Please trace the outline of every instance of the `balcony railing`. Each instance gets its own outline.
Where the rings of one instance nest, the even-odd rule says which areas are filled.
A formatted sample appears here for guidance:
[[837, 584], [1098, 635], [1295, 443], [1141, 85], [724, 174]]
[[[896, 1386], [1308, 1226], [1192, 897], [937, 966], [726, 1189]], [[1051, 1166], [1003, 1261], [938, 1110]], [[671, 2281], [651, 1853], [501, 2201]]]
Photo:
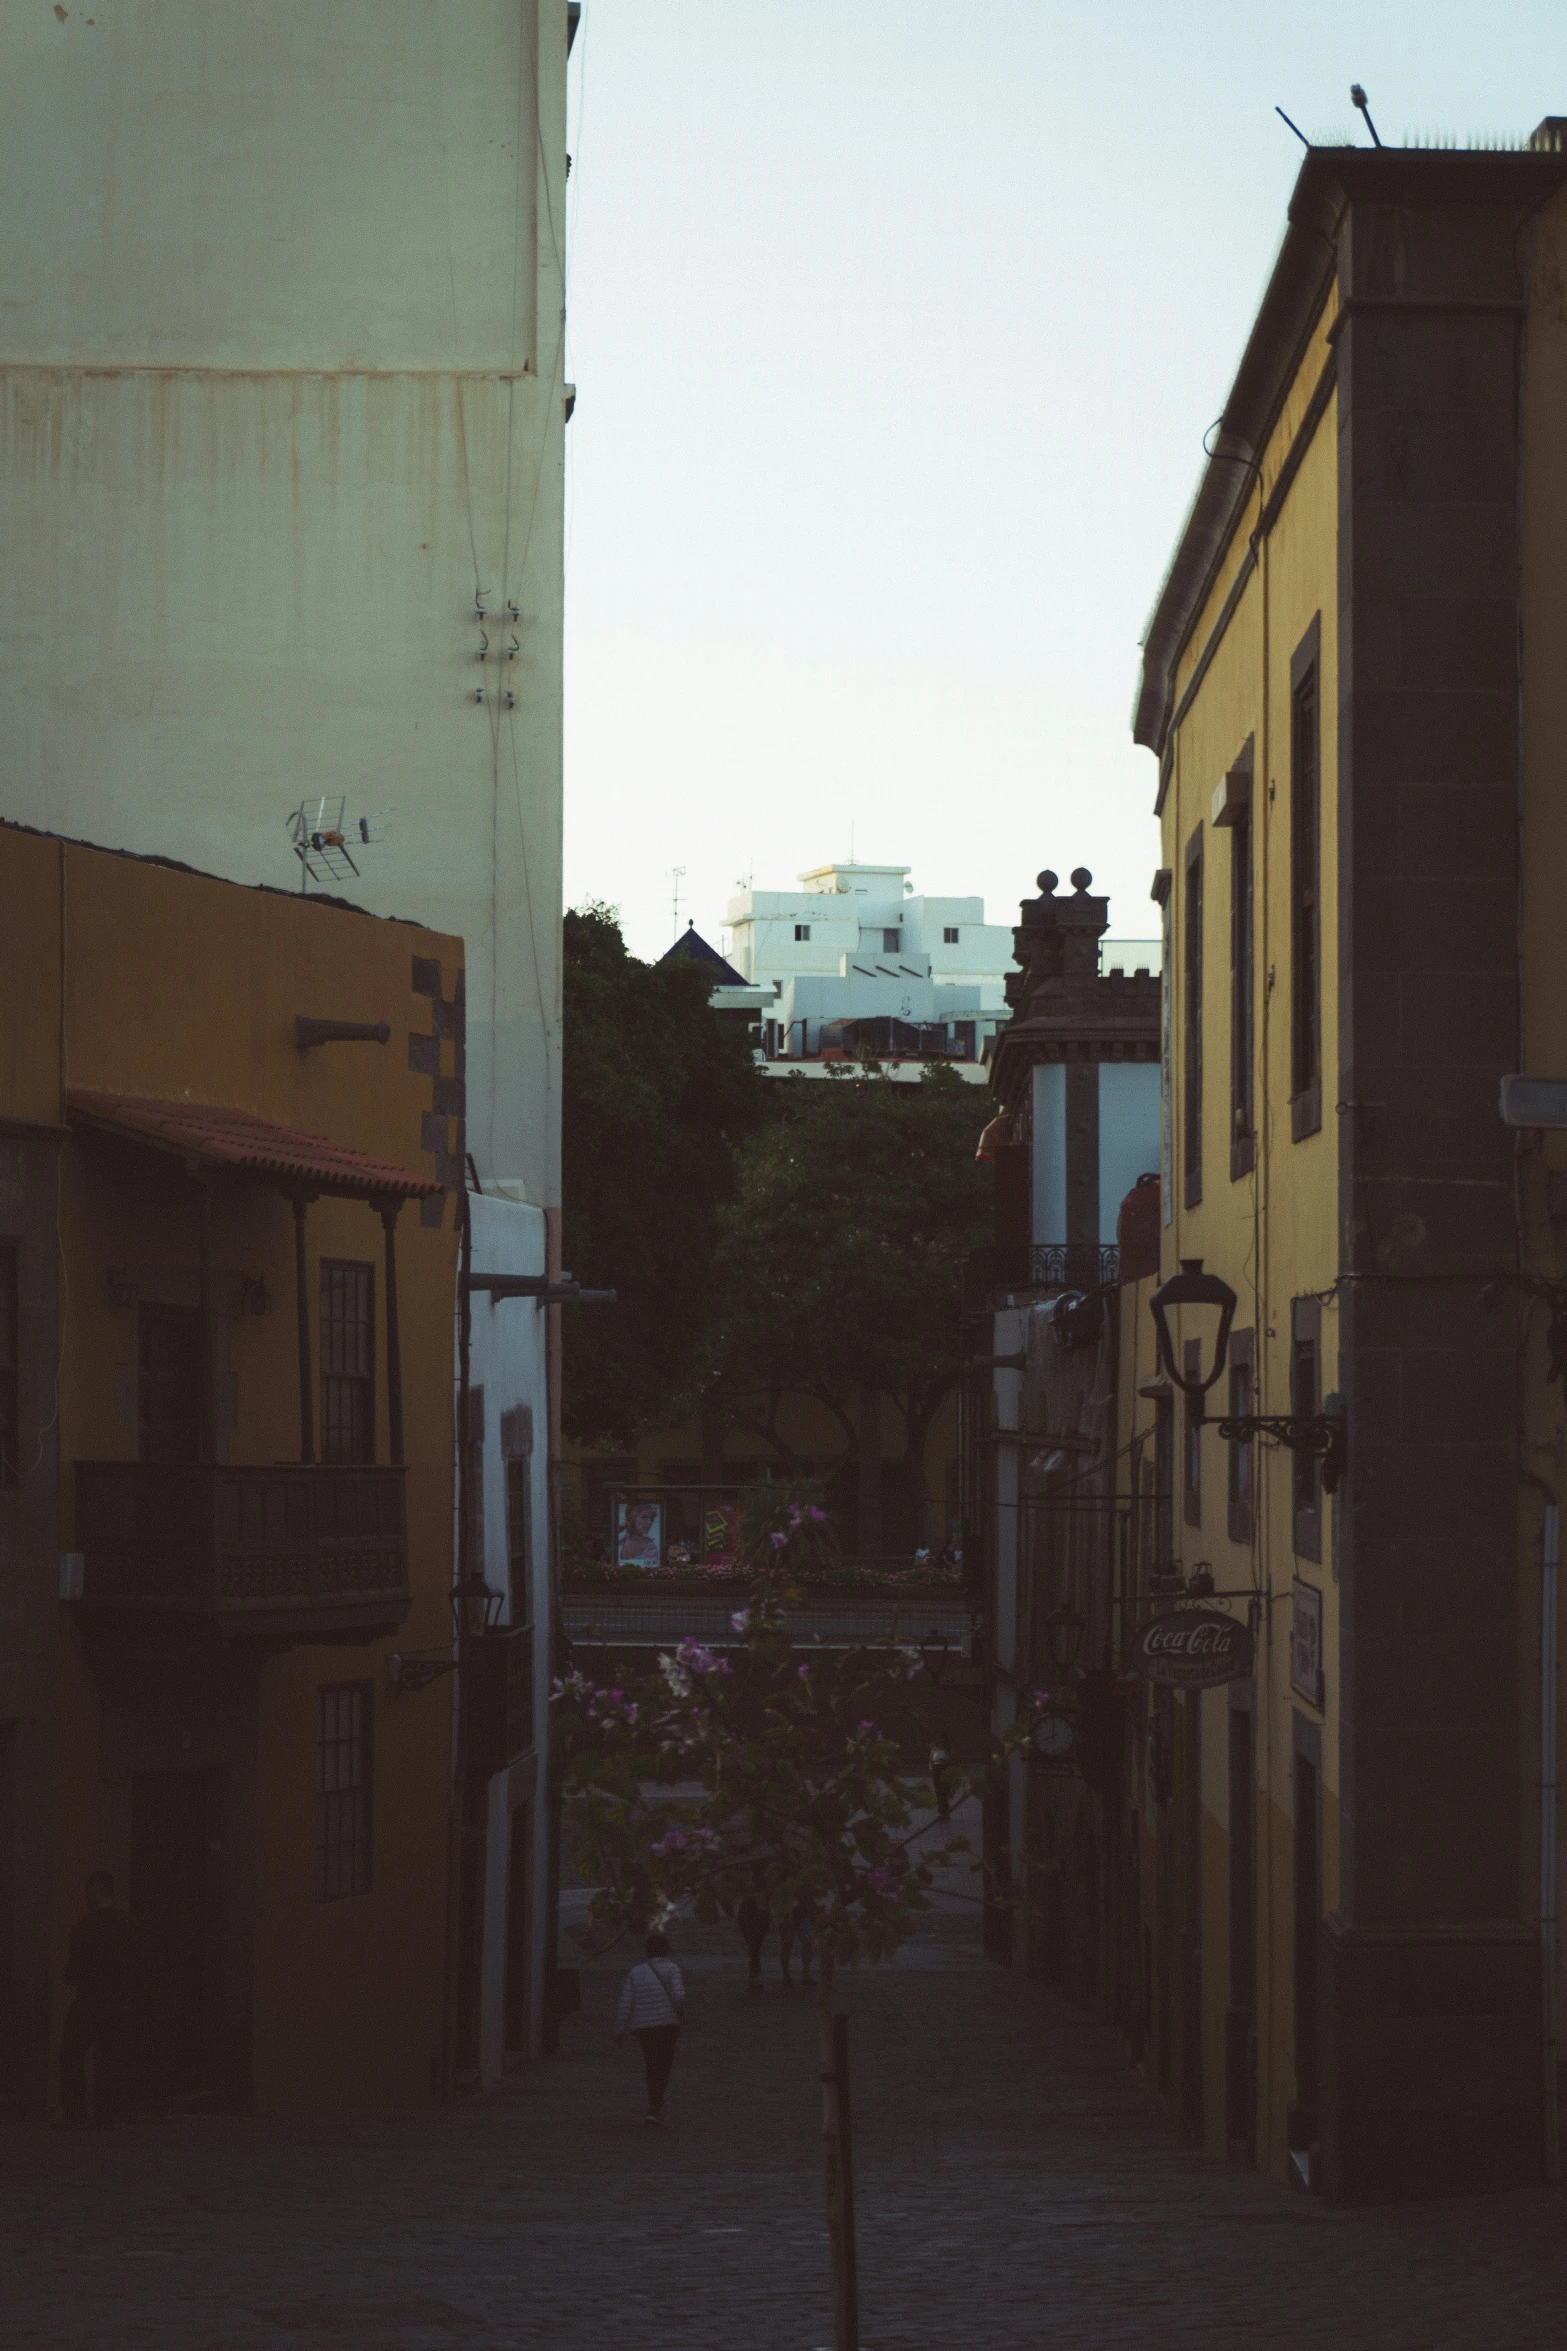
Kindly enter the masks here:
[[375, 1637], [400, 1625], [409, 1606], [405, 1471], [402, 1467], [81, 1462], [75, 1466], [77, 1547], [84, 1556], [82, 1601], [85, 1609], [201, 1620], [232, 1636], [287, 1640]]

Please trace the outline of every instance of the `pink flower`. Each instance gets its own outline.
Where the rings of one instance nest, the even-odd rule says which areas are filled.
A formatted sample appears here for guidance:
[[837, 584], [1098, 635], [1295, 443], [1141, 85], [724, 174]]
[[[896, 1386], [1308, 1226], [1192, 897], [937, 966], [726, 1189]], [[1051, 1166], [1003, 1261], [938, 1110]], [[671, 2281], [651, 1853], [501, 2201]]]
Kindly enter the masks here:
[[803, 1682], [808, 1682], [809, 1678], [809, 1666], [803, 1663], [798, 1669], [798, 1678]]
[[862, 1719], [858, 1725], [858, 1734], [874, 1733], [876, 1727], [869, 1719]]
[[878, 1892], [885, 1892], [890, 1889], [892, 1882], [889, 1872], [882, 1868], [875, 1868], [868, 1873], [868, 1884]]
[[751, 1618], [751, 1611], [747, 1608], [733, 1612], [730, 1620], [732, 1629], [738, 1634], [743, 1635], [748, 1631]]
[[825, 1523], [827, 1515], [825, 1510], [815, 1505], [810, 1505], [808, 1509], [808, 1515], [813, 1522], [820, 1523]]
[[718, 1657], [710, 1650], [688, 1637], [681, 1644], [676, 1654], [678, 1663], [689, 1671], [700, 1675], [725, 1674], [731, 1670], [727, 1661]]
[[776, 1549], [780, 1549], [785, 1546], [788, 1538], [782, 1531], [774, 1531], [770, 1537], [770, 1543]]

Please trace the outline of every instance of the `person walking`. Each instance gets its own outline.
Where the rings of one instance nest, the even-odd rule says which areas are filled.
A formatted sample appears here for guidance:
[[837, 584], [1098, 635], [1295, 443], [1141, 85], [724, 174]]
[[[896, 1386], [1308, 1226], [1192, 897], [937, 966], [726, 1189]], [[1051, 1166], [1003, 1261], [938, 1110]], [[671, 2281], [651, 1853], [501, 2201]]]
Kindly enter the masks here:
[[791, 1963], [794, 1944], [798, 1940], [801, 1956], [801, 1984], [807, 1987], [813, 1983], [812, 1966], [814, 1951], [812, 1915], [808, 1906], [802, 1899], [787, 1917], [779, 1922], [780, 1957], [783, 1987], [791, 1988]]
[[736, 1920], [746, 1944], [749, 1958], [749, 1988], [754, 1992], [763, 1991], [762, 1956], [766, 1937], [772, 1921], [770, 1911], [754, 1892], [747, 1892], [741, 1899], [735, 1912]]
[[616, 2042], [619, 2047], [629, 2029], [642, 2047], [647, 2097], [647, 2123], [660, 2124], [686, 1997], [681, 1971], [671, 1956], [668, 1939], [655, 1929], [645, 1937], [646, 1959], [629, 1969], [618, 2004]]
[[[123, 2119], [127, 2105], [128, 2048], [135, 1993], [136, 1937], [130, 1917], [114, 1902], [114, 1880], [107, 1871], [94, 1871], [85, 1882], [86, 1913], [71, 1929], [65, 1974], [75, 1996], [63, 2028], [60, 2056], [61, 2102], [68, 2126], [108, 2128]], [[93, 2090], [89, 2115], [87, 2058], [93, 2058]]]

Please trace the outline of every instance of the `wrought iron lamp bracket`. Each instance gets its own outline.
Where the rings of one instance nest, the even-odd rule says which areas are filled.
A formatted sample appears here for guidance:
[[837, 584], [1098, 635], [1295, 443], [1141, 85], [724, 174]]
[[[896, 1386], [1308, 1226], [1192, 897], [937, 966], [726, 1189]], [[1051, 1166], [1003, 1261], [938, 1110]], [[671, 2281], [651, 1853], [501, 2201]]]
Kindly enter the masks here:
[[1221, 1417], [1217, 1425], [1220, 1439], [1239, 1444], [1256, 1440], [1313, 1456], [1320, 1461], [1323, 1490], [1331, 1494], [1340, 1482], [1344, 1470], [1347, 1441], [1347, 1420], [1342, 1410], [1311, 1415], [1245, 1415]]

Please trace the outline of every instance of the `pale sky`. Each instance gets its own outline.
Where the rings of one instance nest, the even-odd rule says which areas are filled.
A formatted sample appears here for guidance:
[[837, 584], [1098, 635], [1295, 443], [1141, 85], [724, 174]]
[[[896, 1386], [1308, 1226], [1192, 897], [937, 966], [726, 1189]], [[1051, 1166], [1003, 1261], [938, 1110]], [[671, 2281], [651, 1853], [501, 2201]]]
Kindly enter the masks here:
[[1154, 760], [1129, 739], [1139, 641], [1272, 261], [1302, 151], [1274, 105], [1319, 141], [1368, 143], [1347, 91], [1361, 81], [1382, 139], [1518, 137], [1567, 105], [1567, 5], [1557, 0], [833, 0], [586, 0], [571, 70], [570, 294], [566, 634], [566, 895], [618, 904], [632, 948], [651, 957], [672, 938], [670, 868], [684, 866], [680, 907], [713, 942], [736, 884], [790, 889], [799, 870], [847, 854], [908, 864], [916, 890], [984, 895], [989, 920], [1010, 921], [1040, 866], [1090, 865], [1121, 935], [1152, 931]]

